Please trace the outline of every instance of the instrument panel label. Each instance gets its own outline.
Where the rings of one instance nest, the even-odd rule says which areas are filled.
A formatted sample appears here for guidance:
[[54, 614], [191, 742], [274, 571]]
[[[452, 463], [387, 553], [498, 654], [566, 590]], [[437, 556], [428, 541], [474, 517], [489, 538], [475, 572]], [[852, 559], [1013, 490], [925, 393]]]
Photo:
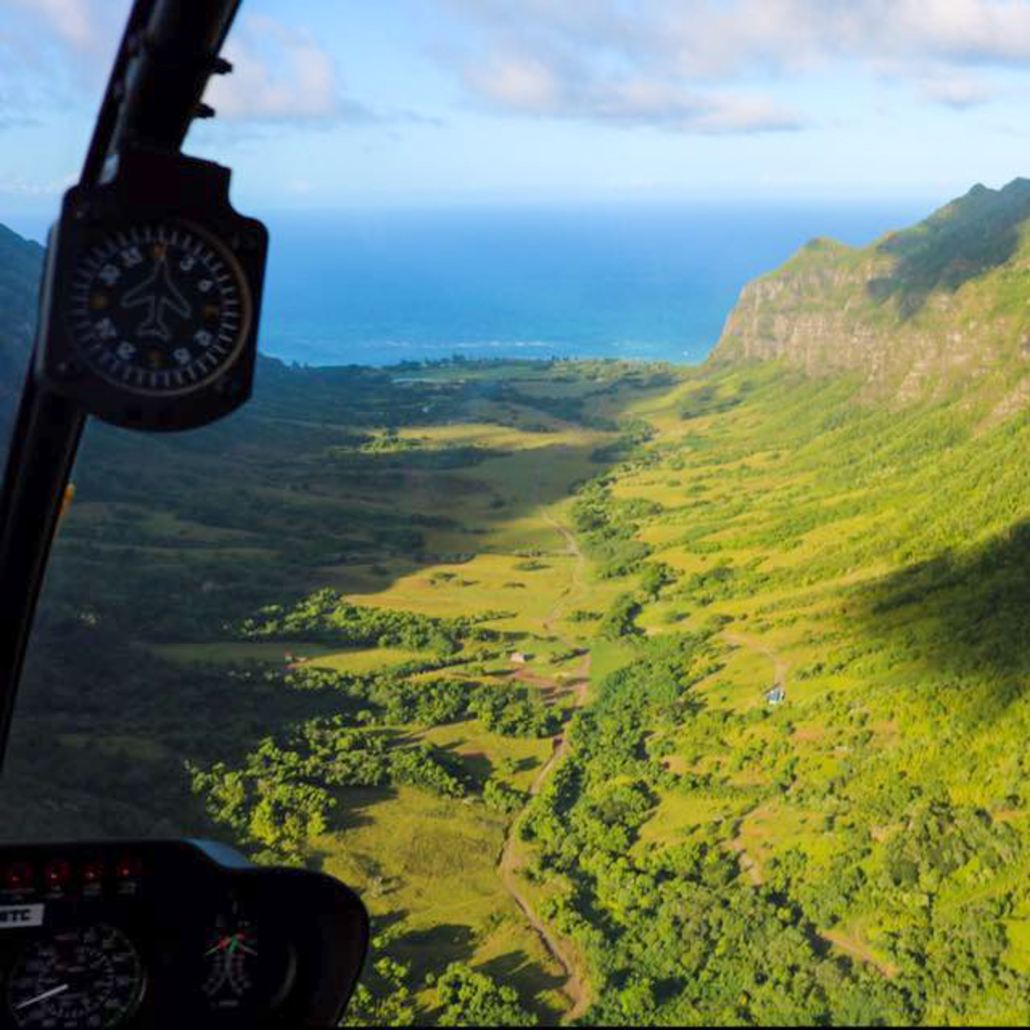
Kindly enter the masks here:
[[43, 926], [45, 904], [32, 904], [10, 905], [0, 906], [0, 930]]

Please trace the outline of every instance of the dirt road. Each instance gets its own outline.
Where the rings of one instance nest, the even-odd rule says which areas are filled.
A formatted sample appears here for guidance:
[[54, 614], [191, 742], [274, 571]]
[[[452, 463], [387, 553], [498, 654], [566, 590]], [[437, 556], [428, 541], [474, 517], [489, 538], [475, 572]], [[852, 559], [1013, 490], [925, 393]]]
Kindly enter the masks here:
[[[542, 921], [523, 892], [519, 875], [525, 864], [525, 858], [517, 830], [525, 813], [524, 808], [512, 821], [499, 858], [498, 871], [504, 886], [553, 959], [562, 969], [566, 977], [563, 989], [571, 1004], [564, 1018], [571, 1021], [583, 1015], [590, 1005], [589, 986], [582, 972], [582, 962], [576, 954], [572, 943], [559, 937]], [[552, 634], [554, 625], [568, 606], [584, 592], [586, 559], [571, 531], [545, 512], [543, 517], [563, 538], [567, 552], [576, 559], [569, 582], [541, 623], [546, 633]], [[540, 677], [533, 677], [534, 683], [556, 693], [563, 689], [572, 690], [575, 709], [583, 707], [589, 696], [591, 657], [588, 653], [581, 658], [569, 683], [563, 684]], [[529, 793], [531, 799], [539, 794], [556, 767], [568, 754], [570, 747], [566, 723], [553, 740], [552, 752], [531, 783]], [[576, 642], [562, 638], [563, 644], [570, 647], [577, 646]]]
[[862, 942], [837, 931], [822, 931], [816, 935], [837, 948], [862, 962], [875, 967], [886, 979], [892, 979], [898, 975], [898, 969], [894, 965], [879, 958]]
[[[543, 620], [543, 627], [546, 633], [552, 633], [554, 625], [571, 603], [583, 595], [586, 590], [585, 575], [587, 560], [574, 534], [565, 526], [554, 518], [550, 512], [545, 511], [542, 518], [562, 537], [565, 544], [565, 552], [574, 558], [574, 564], [569, 583], [556, 600], [555, 604]], [[570, 646], [572, 642], [562, 641]]]

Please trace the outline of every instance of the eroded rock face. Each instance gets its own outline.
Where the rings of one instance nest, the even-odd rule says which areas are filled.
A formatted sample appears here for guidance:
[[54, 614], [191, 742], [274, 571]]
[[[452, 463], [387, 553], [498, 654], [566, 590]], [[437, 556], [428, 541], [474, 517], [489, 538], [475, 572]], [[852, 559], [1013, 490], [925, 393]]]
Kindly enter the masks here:
[[910, 230], [890, 235], [866, 248], [857, 249], [829, 240], [812, 240], [781, 268], [746, 285], [727, 321], [712, 359], [715, 363], [780, 360], [813, 376], [853, 373], [863, 379], [867, 394], [901, 403], [938, 398], [970, 385], [993, 395], [1005, 416], [1024, 409], [1030, 385], [1030, 181], [1019, 180], [999, 192], [978, 187]]
[[746, 286], [727, 322], [719, 349], [728, 356], [762, 360], [784, 358], [813, 375], [861, 367], [878, 362], [887, 344], [887, 337], [858, 312], [868, 277], [854, 271], [833, 267], [833, 257], [828, 257], [828, 267], [795, 273], [786, 268], [770, 276], [756, 280]]

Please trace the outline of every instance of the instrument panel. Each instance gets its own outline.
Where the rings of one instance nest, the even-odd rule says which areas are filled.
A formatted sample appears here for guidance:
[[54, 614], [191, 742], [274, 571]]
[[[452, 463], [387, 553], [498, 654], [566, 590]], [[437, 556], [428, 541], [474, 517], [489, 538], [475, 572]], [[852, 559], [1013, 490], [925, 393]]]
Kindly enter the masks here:
[[72, 278], [68, 328], [86, 363], [100, 376], [125, 390], [149, 393], [174, 393], [192, 390], [221, 374], [232, 362], [249, 329], [249, 295], [244, 274], [230, 251], [215, 239], [189, 223], [165, 219], [152, 224], [130, 225], [101, 241], [85, 254]]
[[335, 1026], [357, 981], [368, 943], [368, 918], [358, 896], [327, 875], [296, 869], [258, 868], [225, 846], [203, 841], [168, 841], [0, 847], [0, 1027], [18, 1030], [139, 1030], [143, 1028], [203, 1030], [297, 1030]]

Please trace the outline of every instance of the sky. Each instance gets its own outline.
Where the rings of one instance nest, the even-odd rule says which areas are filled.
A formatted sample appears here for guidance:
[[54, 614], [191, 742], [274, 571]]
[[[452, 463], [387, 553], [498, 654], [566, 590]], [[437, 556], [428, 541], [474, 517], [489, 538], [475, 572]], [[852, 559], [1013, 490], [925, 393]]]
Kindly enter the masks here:
[[[192, 129], [186, 150], [234, 167], [233, 197], [240, 209], [331, 210], [356, 208], [736, 201], [864, 202], [916, 198], [939, 204], [980, 181], [996, 188], [1030, 168], [1030, 0], [368, 0], [245, 0], [225, 52], [236, 71], [212, 83], [207, 98], [219, 116]], [[127, 0], [0, 0], [0, 221], [37, 236], [77, 175], [128, 5]]]

